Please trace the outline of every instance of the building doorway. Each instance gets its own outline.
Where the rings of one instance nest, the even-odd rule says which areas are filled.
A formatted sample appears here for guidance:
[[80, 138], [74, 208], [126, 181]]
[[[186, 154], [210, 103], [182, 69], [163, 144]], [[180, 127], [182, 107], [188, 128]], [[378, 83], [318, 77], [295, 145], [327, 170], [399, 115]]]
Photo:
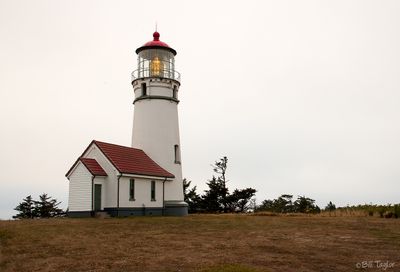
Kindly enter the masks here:
[[100, 211], [101, 209], [101, 203], [102, 185], [100, 184], [95, 184], [94, 197], [94, 207], [95, 211]]

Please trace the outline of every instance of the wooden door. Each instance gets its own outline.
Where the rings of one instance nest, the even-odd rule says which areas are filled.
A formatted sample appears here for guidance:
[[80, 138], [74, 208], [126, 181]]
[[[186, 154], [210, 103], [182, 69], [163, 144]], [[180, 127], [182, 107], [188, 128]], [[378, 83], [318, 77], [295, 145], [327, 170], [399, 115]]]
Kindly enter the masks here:
[[100, 184], [95, 184], [94, 197], [94, 205], [95, 211], [100, 211], [101, 209], [101, 193], [102, 185]]

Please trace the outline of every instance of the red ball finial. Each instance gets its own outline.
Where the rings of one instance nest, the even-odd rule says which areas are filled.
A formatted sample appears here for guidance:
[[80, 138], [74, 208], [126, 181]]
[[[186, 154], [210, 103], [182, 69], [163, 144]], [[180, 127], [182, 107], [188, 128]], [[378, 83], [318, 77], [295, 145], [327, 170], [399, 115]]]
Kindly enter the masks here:
[[160, 34], [159, 34], [156, 30], [153, 34], [154, 41], [159, 41]]

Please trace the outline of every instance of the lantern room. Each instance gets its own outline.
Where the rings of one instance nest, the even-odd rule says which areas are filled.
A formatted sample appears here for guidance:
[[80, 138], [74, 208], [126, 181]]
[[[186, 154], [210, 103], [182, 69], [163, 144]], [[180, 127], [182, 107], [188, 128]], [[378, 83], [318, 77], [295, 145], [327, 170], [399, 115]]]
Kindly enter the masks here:
[[151, 77], [172, 79], [180, 82], [180, 75], [175, 69], [175, 62], [174, 58], [176, 54], [176, 51], [165, 43], [159, 40], [160, 35], [157, 31], [153, 33], [153, 40], [148, 42], [141, 47], [136, 50], [136, 52], [138, 55], [138, 68], [132, 74], [132, 81], [141, 78], [147, 78]]

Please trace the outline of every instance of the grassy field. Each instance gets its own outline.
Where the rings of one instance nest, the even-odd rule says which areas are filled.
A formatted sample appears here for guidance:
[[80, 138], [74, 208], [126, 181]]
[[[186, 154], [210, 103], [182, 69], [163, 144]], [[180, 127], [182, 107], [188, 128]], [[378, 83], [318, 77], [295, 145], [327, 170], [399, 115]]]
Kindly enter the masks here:
[[[369, 217], [273, 216], [235, 215], [194, 215], [182, 218], [170, 217], [145, 217], [109, 219], [56, 219], [24, 221], [0, 221], [0, 271], [199, 271], [203, 272], [230, 271], [272, 271], [382, 271], [385, 263], [390, 266], [384, 271], [400, 271], [400, 220]], [[364, 269], [356, 266], [370, 266]]]

